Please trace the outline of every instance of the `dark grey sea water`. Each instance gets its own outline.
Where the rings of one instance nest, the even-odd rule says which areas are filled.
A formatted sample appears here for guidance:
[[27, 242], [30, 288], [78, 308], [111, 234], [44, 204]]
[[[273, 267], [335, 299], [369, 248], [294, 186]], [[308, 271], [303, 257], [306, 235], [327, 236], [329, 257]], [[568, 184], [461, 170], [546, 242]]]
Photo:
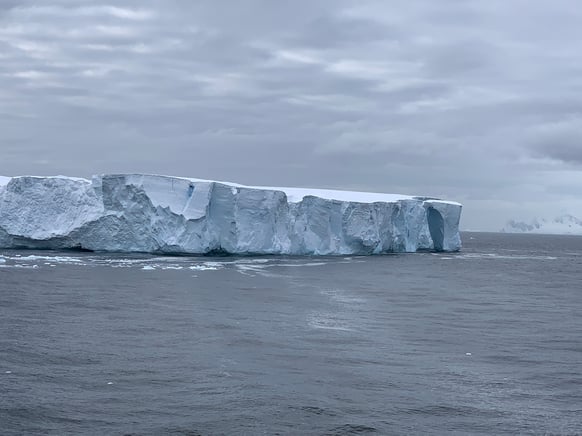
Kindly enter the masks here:
[[114, 435], [217, 435], [488, 434], [582, 434], [582, 237], [565, 237], [466, 233], [461, 254], [417, 254], [364, 257], [313, 258], [164, 257], [74, 253], [0, 251], [0, 433], [4, 435], [67, 434]]

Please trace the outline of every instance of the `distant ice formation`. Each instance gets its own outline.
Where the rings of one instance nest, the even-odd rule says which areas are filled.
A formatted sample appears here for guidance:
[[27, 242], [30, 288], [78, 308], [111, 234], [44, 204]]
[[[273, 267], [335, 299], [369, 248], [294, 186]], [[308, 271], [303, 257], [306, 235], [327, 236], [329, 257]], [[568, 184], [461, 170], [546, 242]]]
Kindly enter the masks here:
[[461, 249], [459, 226], [461, 207], [458, 203], [423, 197], [343, 191], [285, 188], [250, 187], [231, 183], [154, 175], [127, 174], [95, 176], [92, 180], [66, 177], [0, 177], [0, 248], [63, 249], [80, 249], [96, 251], [209, 254], [215, 253], [312, 255], [373, 254], [396, 252], [414, 252], [418, 250], [455, 251]]
[[525, 233], [548, 234], [563, 234], [582, 235], [582, 220], [568, 214], [551, 219], [537, 218], [528, 223], [514, 220], [510, 220], [501, 231], [507, 233]]

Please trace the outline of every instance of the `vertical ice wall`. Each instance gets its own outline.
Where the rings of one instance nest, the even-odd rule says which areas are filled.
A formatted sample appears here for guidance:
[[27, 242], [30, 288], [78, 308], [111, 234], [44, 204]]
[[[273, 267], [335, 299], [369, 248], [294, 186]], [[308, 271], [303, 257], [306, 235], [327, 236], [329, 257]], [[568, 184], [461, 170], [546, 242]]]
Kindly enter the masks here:
[[457, 203], [406, 196], [338, 191], [248, 187], [229, 183], [161, 176], [131, 174], [95, 176], [92, 181], [62, 177], [20, 177], [0, 180], [0, 248], [78, 248], [101, 251], [181, 253], [307, 254], [318, 255], [349, 254], [375, 254], [391, 252], [412, 252], [420, 250], [454, 251], [460, 249], [459, 224], [461, 206]]

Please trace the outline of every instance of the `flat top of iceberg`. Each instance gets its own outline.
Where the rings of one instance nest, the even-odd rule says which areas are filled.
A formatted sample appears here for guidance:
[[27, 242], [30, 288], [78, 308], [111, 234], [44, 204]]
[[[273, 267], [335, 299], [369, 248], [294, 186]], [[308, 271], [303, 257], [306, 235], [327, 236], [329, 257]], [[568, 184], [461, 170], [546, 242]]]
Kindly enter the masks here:
[[279, 188], [263, 188], [266, 189], [282, 190], [287, 196], [289, 202], [299, 202], [306, 196], [313, 196], [326, 199], [350, 202], [370, 203], [377, 202], [393, 202], [406, 199], [411, 199], [414, 197], [397, 194], [375, 193], [369, 192], [347, 191], [323, 189], [301, 188], [277, 187]]
[[4, 186], [8, 184], [11, 179], [10, 177], [0, 176], [0, 186]]
[[61, 175], [53, 176], [36, 176], [27, 175], [23, 176], [18, 176], [12, 177], [0, 176], [0, 186], [4, 186], [8, 184], [12, 178], [23, 178], [44, 179], [63, 179], [76, 181], [80, 182], [91, 183], [91, 181], [87, 179], [78, 177], [65, 176]]
[[207, 180], [202, 179], [188, 178], [194, 182], [220, 183], [228, 186], [253, 189], [281, 191], [285, 193], [289, 202], [293, 203], [302, 201], [305, 196], [312, 196], [330, 200], [334, 200], [350, 202], [370, 203], [377, 202], [395, 202], [400, 200], [413, 199], [413, 196], [397, 194], [378, 193], [351, 191], [337, 190], [310, 188], [280, 187], [254, 186], [243, 185], [230, 182]]
[[[330, 200], [335, 200], [347, 202], [364, 203], [387, 202], [396, 202], [402, 200], [407, 200], [418, 199], [418, 196], [405, 195], [399, 194], [366, 192], [312, 188], [279, 187], [249, 186], [229, 182], [190, 178], [186, 179], [194, 182], [219, 183], [229, 186], [256, 189], [281, 191], [285, 193], [290, 203], [301, 202], [305, 196], [312, 196]], [[439, 199], [430, 197], [425, 198], [433, 203], [439, 203], [462, 206], [457, 202]], [[161, 176], [164, 177], [172, 177], [170, 176]]]
[[[145, 176], [187, 180], [196, 183], [217, 183], [232, 187], [253, 189], [281, 191], [285, 193], [289, 202], [294, 203], [301, 202], [304, 197], [311, 196], [329, 200], [334, 200], [346, 202], [366, 203], [385, 202], [396, 202], [402, 200], [411, 200], [419, 197], [409, 195], [353, 191], [311, 188], [281, 187], [253, 186], [239, 184], [231, 182], [163, 175], [143, 174], [133, 174], [113, 174], [102, 175], [103, 177], [110, 176], [132, 176], [136, 177]], [[59, 175], [43, 177], [39, 176], [21, 176], [23, 177], [68, 179], [82, 182], [91, 183], [91, 181], [83, 178], [72, 177]], [[434, 198], [426, 198], [432, 202], [439, 202], [450, 204], [459, 205], [459, 203]], [[11, 177], [0, 176], [0, 187], [6, 185], [11, 179]]]

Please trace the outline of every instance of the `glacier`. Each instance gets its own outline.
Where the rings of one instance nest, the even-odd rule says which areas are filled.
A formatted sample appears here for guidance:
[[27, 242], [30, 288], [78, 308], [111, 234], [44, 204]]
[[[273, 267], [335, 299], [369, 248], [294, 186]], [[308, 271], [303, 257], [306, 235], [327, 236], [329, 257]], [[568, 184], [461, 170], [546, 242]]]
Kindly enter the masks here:
[[32, 176], [0, 177], [0, 249], [78, 249], [94, 251], [161, 253], [170, 254], [219, 254], [362, 255], [426, 250], [443, 251], [458, 251], [461, 247], [459, 225], [462, 207], [459, 203], [426, 197], [315, 189], [246, 186], [227, 182], [144, 174], [113, 174], [94, 176], [91, 180], [61, 176], [43, 177]]

